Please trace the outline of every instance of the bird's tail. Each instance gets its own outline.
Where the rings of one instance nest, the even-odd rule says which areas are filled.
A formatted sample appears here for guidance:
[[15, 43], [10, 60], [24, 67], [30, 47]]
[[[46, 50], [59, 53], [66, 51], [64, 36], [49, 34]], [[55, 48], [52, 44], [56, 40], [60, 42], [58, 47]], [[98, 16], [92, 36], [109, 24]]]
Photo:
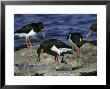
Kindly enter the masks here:
[[59, 51], [60, 49], [60, 53], [72, 51], [72, 49], [68, 48], [60, 48]]
[[19, 34], [17, 33], [15, 33], [14, 36], [19, 36]]

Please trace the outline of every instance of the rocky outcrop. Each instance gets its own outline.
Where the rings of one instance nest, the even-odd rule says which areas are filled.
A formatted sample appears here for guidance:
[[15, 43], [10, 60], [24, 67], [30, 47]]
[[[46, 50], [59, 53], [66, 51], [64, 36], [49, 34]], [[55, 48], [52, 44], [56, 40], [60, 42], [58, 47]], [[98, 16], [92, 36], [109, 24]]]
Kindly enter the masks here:
[[14, 56], [14, 72], [15, 76], [90, 76], [95, 75], [96, 77], [97, 73], [97, 47], [94, 45], [87, 43], [85, 44], [80, 48], [83, 56], [84, 57], [80, 56], [80, 53], [74, 52], [74, 56], [70, 58], [71, 54], [66, 54], [63, 56], [61, 56], [62, 62], [63, 63], [58, 64], [54, 63], [55, 61], [55, 57], [46, 53], [43, 54], [40, 61], [38, 61], [38, 58], [37, 49], [39, 46], [40, 45], [36, 46], [35, 46], [31, 48], [24, 48], [18, 51], [15, 51]]

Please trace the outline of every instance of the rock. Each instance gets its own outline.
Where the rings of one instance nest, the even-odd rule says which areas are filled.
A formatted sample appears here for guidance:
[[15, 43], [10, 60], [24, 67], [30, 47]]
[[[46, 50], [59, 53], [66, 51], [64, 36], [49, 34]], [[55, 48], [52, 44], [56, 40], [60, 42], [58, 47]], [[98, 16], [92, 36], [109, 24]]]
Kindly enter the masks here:
[[67, 54], [65, 55], [64, 56], [64, 61], [68, 64], [72, 66], [72, 69], [74, 69], [82, 67], [84, 64], [83, 60], [79, 57], [75, 57], [72, 59], [67, 58], [71, 55]]
[[56, 66], [56, 71], [71, 71], [72, 70], [72, 66], [68, 64], [62, 63], [57, 65]]
[[79, 75], [80, 76], [97, 76], [97, 62], [94, 62], [94, 63], [87, 65], [86, 65], [81, 68], [74, 70], [73, 69], [73, 73], [75, 73]]
[[82, 58], [79, 53], [75, 52], [74, 53], [74, 57], [72, 59], [68, 57], [71, 55], [69, 54], [64, 55], [63, 60], [65, 62], [68, 64], [70, 64], [73, 68], [74, 69], [80, 68], [88, 64], [89, 64], [93, 63], [97, 61], [97, 47], [96, 46], [89, 43], [86, 43], [80, 48], [83, 56]]
[[93, 63], [97, 61], [97, 47], [96, 46], [89, 43], [84, 44], [81, 48], [81, 50], [84, 56], [84, 58], [83, 62], [87, 64], [89, 64]]
[[53, 72], [49, 72], [43, 75], [46, 76], [79, 76], [77, 74], [73, 73], [70, 71], [55, 71]]
[[24, 48], [18, 51], [15, 51], [14, 56], [14, 73], [15, 71], [14, 75], [17, 76], [90, 76], [95, 75], [96, 77], [97, 73], [97, 47], [94, 45], [87, 43], [85, 44], [80, 48], [82, 53], [84, 57], [82, 58], [79, 53], [75, 52], [74, 53], [74, 57], [70, 58], [70, 55], [72, 54], [63, 54], [65, 55], [61, 56], [62, 62], [61, 64], [56, 64], [55, 61], [55, 57], [46, 53], [43, 53], [41, 57], [41, 59], [39, 62], [38, 59], [37, 48], [40, 46], [36, 46], [31, 48]]
[[15, 52], [14, 55], [14, 64], [27, 63], [31, 65], [31, 64], [35, 64], [39, 61], [36, 60], [38, 60], [38, 56], [36, 52], [36, 47], [31, 47], [33, 48], [25, 48]]
[[97, 51], [97, 47], [96, 46], [89, 43], [86, 43], [82, 45], [81, 48], [80, 48], [84, 55], [85, 54], [92, 53], [92, 55], [96, 55]]
[[17, 76], [31, 76], [32, 74], [28, 72], [15, 72], [14, 75]]
[[46, 53], [43, 53], [41, 59], [41, 61], [45, 61], [47, 63], [54, 63], [55, 61], [55, 57]]
[[33, 66], [33, 69], [35, 73], [40, 74], [44, 74], [50, 71], [54, 71], [55, 69], [55, 64], [49, 64], [51, 63], [47, 64], [45, 62], [45, 64], [40, 62], [40, 63], [37, 64]]

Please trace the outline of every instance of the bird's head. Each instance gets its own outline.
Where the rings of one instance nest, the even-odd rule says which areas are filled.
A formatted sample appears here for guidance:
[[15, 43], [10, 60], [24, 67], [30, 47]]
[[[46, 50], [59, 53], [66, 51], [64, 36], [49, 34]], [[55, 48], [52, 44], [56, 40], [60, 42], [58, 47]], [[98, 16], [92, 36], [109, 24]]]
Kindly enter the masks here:
[[90, 35], [91, 34], [94, 32], [97, 32], [97, 24], [95, 23], [91, 25], [88, 33], [86, 37], [87, 39]]

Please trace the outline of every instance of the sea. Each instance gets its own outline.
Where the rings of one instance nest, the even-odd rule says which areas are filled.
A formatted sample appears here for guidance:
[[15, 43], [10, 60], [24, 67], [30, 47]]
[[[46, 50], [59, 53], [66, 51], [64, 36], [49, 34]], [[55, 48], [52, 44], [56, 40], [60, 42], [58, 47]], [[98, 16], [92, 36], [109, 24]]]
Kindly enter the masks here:
[[[69, 33], [79, 32], [82, 33], [84, 40], [86, 36], [89, 31], [90, 26], [95, 23], [97, 23], [97, 14], [14, 14], [14, 32], [15, 32], [20, 29], [24, 26], [31, 23], [43, 22], [45, 26], [44, 29], [45, 29], [44, 33], [45, 31], [45, 37], [46, 35], [45, 39], [41, 38], [39, 33], [38, 33], [32, 37], [31, 36], [31, 40], [33, 44], [33, 46], [40, 45], [40, 43], [44, 41], [44, 40], [53, 39], [57, 39], [62, 41], [66, 43], [67, 44], [68, 44], [67, 39], [68, 32]], [[19, 50], [26, 47], [25, 40], [25, 38], [20, 38], [16, 36], [14, 36], [14, 47], [15, 51]], [[97, 40], [97, 32], [96, 34], [95, 32], [91, 34], [89, 38], [93, 40]]]

